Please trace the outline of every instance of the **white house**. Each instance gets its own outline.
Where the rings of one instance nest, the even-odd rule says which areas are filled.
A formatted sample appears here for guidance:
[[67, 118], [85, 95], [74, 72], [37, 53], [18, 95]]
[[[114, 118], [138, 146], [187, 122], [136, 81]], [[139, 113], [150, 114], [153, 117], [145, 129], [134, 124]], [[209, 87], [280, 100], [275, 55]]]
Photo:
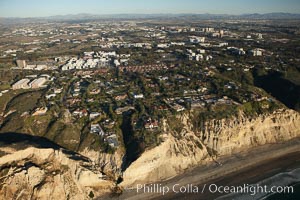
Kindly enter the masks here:
[[144, 98], [144, 95], [142, 94], [136, 94], [138, 95], [134, 95], [135, 100], [136, 99], [140, 99]]

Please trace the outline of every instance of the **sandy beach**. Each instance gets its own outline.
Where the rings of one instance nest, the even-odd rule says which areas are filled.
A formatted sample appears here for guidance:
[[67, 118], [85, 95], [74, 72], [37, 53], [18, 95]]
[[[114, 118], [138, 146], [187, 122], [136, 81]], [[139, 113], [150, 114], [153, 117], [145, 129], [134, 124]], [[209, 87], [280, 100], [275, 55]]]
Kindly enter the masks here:
[[[180, 186], [193, 185], [201, 189], [204, 184], [229, 185], [237, 186], [244, 184], [252, 184], [281, 172], [286, 171], [300, 167], [300, 137], [287, 142], [276, 144], [270, 144], [253, 148], [253, 149], [229, 156], [217, 158], [219, 163], [214, 163], [204, 166], [199, 166], [173, 178], [168, 180], [155, 183], [165, 187], [172, 188], [175, 184], [179, 184]], [[171, 191], [163, 195], [158, 192], [145, 192], [141, 191], [137, 193], [137, 188], [133, 188], [129, 189], [125, 189], [121, 195], [112, 199], [128, 199], [132, 200], [147, 199], [214, 199], [223, 195], [216, 193], [212, 194], [208, 190], [200, 191], [197, 193], [175, 193]], [[111, 199], [112, 197], [102, 197], [101, 199]]]

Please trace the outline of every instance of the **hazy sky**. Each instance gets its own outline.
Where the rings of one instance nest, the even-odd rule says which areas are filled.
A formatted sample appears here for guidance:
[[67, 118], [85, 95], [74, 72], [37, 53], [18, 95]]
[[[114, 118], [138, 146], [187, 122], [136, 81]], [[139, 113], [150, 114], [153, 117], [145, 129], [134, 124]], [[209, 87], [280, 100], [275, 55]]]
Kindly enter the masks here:
[[173, 13], [197, 13], [226, 14], [264, 13], [275, 12], [281, 12], [300, 13], [300, 0], [0, 0], [0, 17], [32, 17], [45, 16], [60, 15], [84, 13], [95, 14], [123, 14], [127, 13], [136, 14]]

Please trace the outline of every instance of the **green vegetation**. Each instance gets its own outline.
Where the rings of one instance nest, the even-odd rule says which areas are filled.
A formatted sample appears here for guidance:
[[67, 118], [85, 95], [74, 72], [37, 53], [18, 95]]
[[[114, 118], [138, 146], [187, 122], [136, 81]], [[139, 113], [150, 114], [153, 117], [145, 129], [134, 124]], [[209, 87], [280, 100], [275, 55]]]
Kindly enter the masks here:
[[[41, 90], [9, 90], [0, 97], [1, 121], [0, 132], [18, 132], [45, 137], [69, 150], [80, 151], [88, 148], [105, 153], [113, 153], [117, 150], [126, 154], [125, 166], [135, 160], [145, 149], [155, 147], [161, 143], [162, 121], [166, 120], [175, 137], [180, 138], [183, 125], [179, 118], [183, 114], [190, 115], [194, 130], [197, 133], [205, 128], [205, 122], [214, 119], [218, 120], [234, 117], [241, 113], [253, 117], [285, 107], [300, 110], [299, 85], [300, 76], [299, 69], [299, 23], [289, 21], [289, 26], [279, 20], [264, 22], [259, 21], [230, 23], [225, 22], [215, 24], [211, 21], [182, 21], [175, 19], [179, 22], [167, 21], [121, 22], [117, 21], [113, 23], [93, 21], [81, 22], [75, 25], [71, 23], [41, 24], [33, 29], [30, 24], [20, 27], [8, 26], [0, 32], [0, 39], [3, 49], [0, 60], [0, 91], [9, 89], [11, 85], [20, 79], [48, 74], [51, 78], [47, 83], [47, 87]], [[43, 70], [45, 71], [15, 69], [16, 59], [23, 59], [32, 66], [46, 63], [49, 66], [61, 67], [61, 70]], [[36, 116], [32, 114], [39, 108], [48, 108], [47, 112]], [[191, 42], [190, 37], [205, 37], [205, 42]], [[252, 50], [261, 48], [262, 56], [251, 55]], [[243, 49], [244, 53], [235, 53], [226, 48], [231, 46], [238, 50]], [[212, 26], [216, 31], [207, 31], [203, 29]], [[68, 63], [77, 69], [63, 68]], [[221, 38], [218, 34], [224, 30], [225, 34]], [[22, 29], [30, 28], [30, 34]], [[258, 38], [258, 34], [263, 34], [263, 38]], [[211, 150], [212, 155], [217, 154]]]

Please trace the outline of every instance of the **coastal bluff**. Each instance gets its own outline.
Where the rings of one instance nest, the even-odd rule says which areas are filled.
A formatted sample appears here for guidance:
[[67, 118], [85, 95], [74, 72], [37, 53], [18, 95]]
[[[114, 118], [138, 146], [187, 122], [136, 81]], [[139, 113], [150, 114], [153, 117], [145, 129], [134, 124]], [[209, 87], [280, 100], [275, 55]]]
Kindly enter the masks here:
[[211, 120], [206, 122], [203, 129], [196, 132], [193, 130], [193, 126], [191, 122], [191, 116], [184, 114], [179, 117], [183, 127], [180, 133], [173, 132], [165, 121], [163, 129], [165, 133], [163, 142], [158, 146], [145, 152], [134, 162], [128, 168], [123, 175], [124, 180], [120, 185], [124, 187], [131, 187], [138, 183], [143, 184], [151, 183], [168, 179], [180, 174], [186, 170], [195, 166], [215, 161], [222, 156], [229, 156], [244, 151], [250, 150], [256, 147], [266, 144], [272, 144], [284, 142], [300, 136], [300, 113], [287, 109], [278, 109], [271, 113], [267, 114], [262, 114], [255, 117], [248, 117], [242, 113], [235, 117], [218, 120]]

